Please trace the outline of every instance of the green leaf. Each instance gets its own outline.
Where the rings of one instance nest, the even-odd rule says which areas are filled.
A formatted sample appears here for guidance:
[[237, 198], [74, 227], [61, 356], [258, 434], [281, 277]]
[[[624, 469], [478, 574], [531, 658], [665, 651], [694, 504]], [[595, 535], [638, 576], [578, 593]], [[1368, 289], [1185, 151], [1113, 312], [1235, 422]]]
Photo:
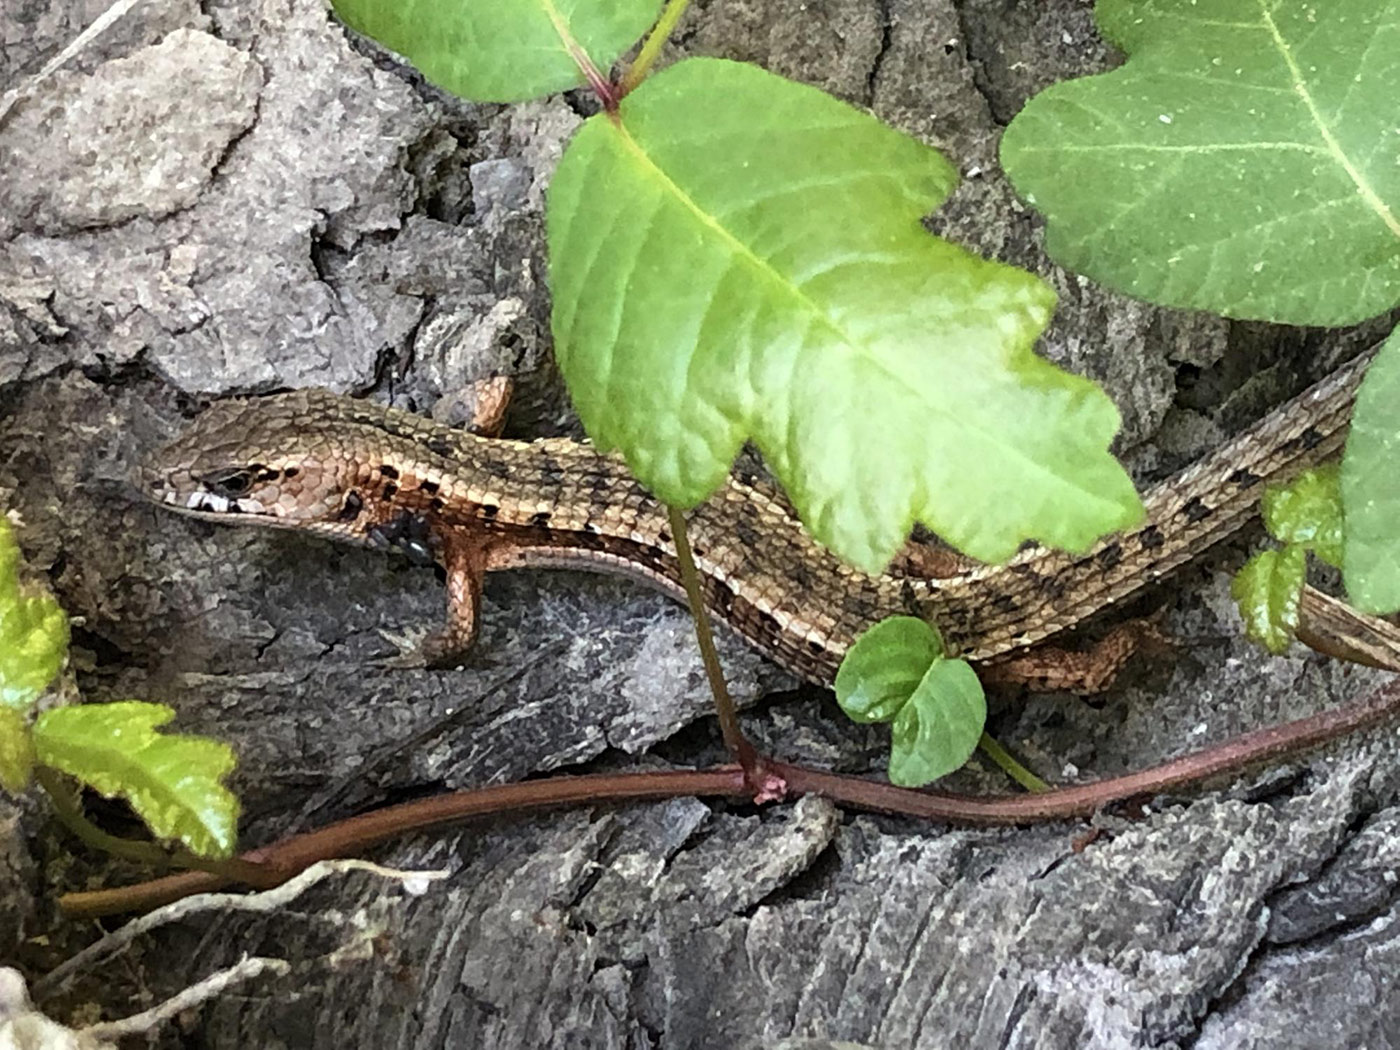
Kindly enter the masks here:
[[1289, 647], [1297, 631], [1299, 607], [1306, 569], [1306, 551], [1301, 547], [1290, 545], [1281, 549], [1262, 551], [1250, 559], [1236, 574], [1230, 588], [1245, 622], [1246, 635], [1275, 654], [1281, 654]]
[[1342, 325], [1376, 315], [1400, 302], [1400, 129], [1395, 102], [1400, 76], [1400, 0], [1329, 0], [1325, 3], [1264, 3], [1259, 0], [1100, 0], [1096, 13], [1104, 32], [1130, 55], [1114, 72], [1053, 85], [1031, 100], [1009, 126], [1001, 143], [1002, 164], [1019, 192], [1047, 217], [1047, 249], [1060, 264], [1121, 291], [1167, 305], [1295, 324]]
[[20, 712], [10, 707], [0, 706], [0, 787], [14, 795], [22, 791], [29, 785], [34, 763], [34, 747], [31, 733], [26, 720]]
[[935, 661], [893, 723], [889, 778], [892, 783], [906, 787], [920, 787], [959, 768], [969, 759], [982, 735], [986, 717], [985, 697], [977, 676], [967, 661], [940, 659]]
[[1344, 578], [1350, 600], [1363, 611], [1385, 615], [1400, 609], [1400, 382], [1400, 330], [1390, 336], [1372, 364], [1359, 390], [1341, 470], [1341, 486], [1346, 535]]
[[548, 225], [556, 355], [586, 430], [602, 449], [620, 448], [636, 475], [668, 504], [691, 507], [716, 489], [746, 437], [759, 447], [814, 536], [853, 563], [873, 572], [888, 562], [917, 518], [963, 550], [986, 561], [1007, 558], [1026, 538], [1076, 550], [1139, 519], [1141, 508], [1128, 477], [1107, 452], [1119, 415], [1101, 390], [1036, 358], [1029, 348], [1051, 314], [1053, 294], [1039, 279], [929, 236], [919, 220], [954, 188], [955, 172], [935, 151], [829, 96], [745, 64], [693, 58], [650, 78], [623, 101], [618, 119], [592, 117], [571, 142], [550, 187]]
[[862, 633], [843, 658], [833, 685], [839, 706], [856, 723], [887, 722], [893, 720], [920, 684], [932, 663], [943, 656], [943, 643], [936, 630], [927, 622], [916, 617], [897, 616], [884, 619]]
[[18, 710], [26, 709], [39, 697], [61, 668], [67, 652], [69, 632], [67, 617], [52, 596], [45, 593], [26, 594], [18, 584], [19, 551], [8, 522], [0, 514], [0, 706]]
[[965, 661], [944, 659], [942, 639], [928, 623], [915, 617], [890, 617], [865, 630], [846, 654], [836, 676], [835, 689], [839, 705], [853, 721], [864, 723], [893, 721], [889, 780], [903, 786], [921, 786], [965, 764], [981, 737], [986, 719], [985, 697], [975, 673]]
[[568, 44], [573, 41], [604, 74], [656, 19], [661, 0], [333, 0], [334, 9], [347, 25], [403, 55], [431, 81], [464, 98], [486, 102], [519, 101], [577, 87], [584, 79]]
[[235, 767], [233, 750], [218, 741], [193, 735], [163, 735], [154, 730], [174, 718], [174, 710], [164, 705], [127, 701], [114, 703], [62, 707], [45, 711], [35, 723], [34, 738], [39, 762], [79, 779], [104, 795], [124, 797], [157, 837], [177, 839], [197, 856], [228, 857], [235, 846], [239, 805], [236, 799], [219, 781]]
[[17, 587], [20, 553], [18, 545], [14, 539], [13, 532], [8, 519], [4, 514], [0, 512], [0, 599], [7, 595]]
[[1328, 564], [1340, 568], [1343, 558], [1343, 516], [1338, 465], [1332, 464], [1306, 471], [1288, 483], [1267, 487], [1261, 502], [1261, 512], [1266, 528], [1273, 537], [1284, 543], [1297, 545], [1311, 551]]

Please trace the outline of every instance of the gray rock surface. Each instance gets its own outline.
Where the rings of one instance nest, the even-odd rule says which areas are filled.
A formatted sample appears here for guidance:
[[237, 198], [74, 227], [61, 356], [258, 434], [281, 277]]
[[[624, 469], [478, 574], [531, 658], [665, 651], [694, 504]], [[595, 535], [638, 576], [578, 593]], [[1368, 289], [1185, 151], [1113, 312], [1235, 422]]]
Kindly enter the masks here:
[[0, 958], [12, 958], [25, 939], [37, 934], [37, 871], [26, 834], [29, 829], [22, 820], [20, 808], [7, 799], [0, 799]]
[[[128, 57], [109, 61], [90, 74], [61, 71], [32, 100], [17, 107], [6, 130], [0, 163], [10, 175], [0, 189], [0, 237], [9, 240], [21, 232], [43, 231], [51, 235], [112, 226], [137, 218], [158, 220], [190, 207], [208, 191], [213, 171], [235, 139], [252, 125], [262, 81], [260, 66], [247, 55], [203, 32], [181, 29]], [[180, 84], [179, 92], [151, 92], [152, 83]], [[179, 148], [172, 149], [164, 136], [175, 127], [181, 131]]]
[[[396, 799], [562, 769], [707, 764], [721, 757], [685, 615], [639, 586], [574, 574], [503, 576], [490, 582], [483, 639], [467, 669], [444, 673], [385, 671], [371, 662], [440, 616], [442, 592], [430, 573], [370, 553], [181, 520], [135, 501], [124, 480], [135, 456], [163, 438], [199, 396], [314, 384], [364, 392], [456, 422], [470, 381], [501, 372], [518, 375], [509, 429], [522, 434], [571, 432], [574, 423], [549, 360], [542, 238], [543, 188], [585, 105], [570, 95], [512, 107], [474, 106], [446, 97], [339, 27], [311, 0], [138, 5], [42, 83], [33, 74], [105, 6], [66, 0], [0, 7], [0, 89], [25, 89], [0, 137], [0, 506], [18, 513], [25, 553], [76, 618], [77, 683], [91, 700], [137, 697], [174, 704], [182, 726], [235, 743], [250, 844]], [[450, 874], [417, 897], [362, 874], [323, 884], [280, 914], [199, 916], [145, 937], [43, 1010], [125, 1015], [250, 952], [293, 959], [295, 979], [247, 986], [156, 1035], [157, 1046], [592, 1047], [1382, 1047], [1396, 1043], [1395, 732], [1385, 728], [1212, 794], [1160, 800], [1084, 823], [1011, 830], [959, 830], [842, 812], [817, 798], [757, 809], [689, 799], [498, 820], [400, 842], [378, 859]], [[964, 171], [964, 186], [930, 224], [953, 239], [1047, 275], [1062, 297], [1044, 352], [1105, 382], [1125, 413], [1123, 449], [1145, 476], [1188, 459], [1295, 386], [1321, 340], [1131, 304], [1048, 264], [1037, 225], [996, 169], [996, 132], [1031, 90], [1113, 62], [1078, 0], [1016, 5], [998, 0], [696, 0], [670, 52], [744, 58], [837, 93], [945, 150]], [[1095, 707], [1067, 696], [995, 697], [993, 731], [1045, 777], [1108, 776], [1355, 697], [1380, 677], [1300, 652], [1271, 660], [1240, 642], [1225, 582], [1240, 547], [1187, 570], [1151, 601], [1178, 642], [1174, 655], [1147, 661]], [[19, 961], [31, 979], [93, 934], [52, 914], [57, 892], [135, 877], [89, 856], [62, 857], [55, 829], [0, 807], [0, 962]], [[776, 754], [849, 772], [879, 772], [883, 733], [842, 724], [829, 697], [802, 689], [733, 642], [724, 655], [754, 738]], [[975, 761], [954, 788], [1006, 791], [996, 774]]]

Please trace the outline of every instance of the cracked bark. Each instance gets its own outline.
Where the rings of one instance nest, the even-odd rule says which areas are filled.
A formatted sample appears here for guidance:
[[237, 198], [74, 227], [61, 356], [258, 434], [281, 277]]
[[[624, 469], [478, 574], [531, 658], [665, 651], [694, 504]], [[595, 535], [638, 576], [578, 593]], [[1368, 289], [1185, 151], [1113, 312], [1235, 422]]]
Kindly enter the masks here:
[[[442, 600], [430, 573], [295, 538], [214, 531], [117, 498], [131, 458], [160, 438], [185, 393], [308, 383], [364, 387], [402, 360], [393, 397], [428, 408], [485, 369], [539, 368], [547, 356], [540, 258], [540, 192], [577, 118], [560, 99], [520, 107], [472, 107], [442, 96], [347, 45], [322, 11], [304, 0], [234, 1], [206, 17], [192, 7], [143, 5], [75, 67], [80, 75], [139, 52], [182, 24], [207, 32], [270, 70], [252, 121], [218, 156], [211, 185], [183, 212], [76, 233], [44, 228], [0, 252], [0, 292], [49, 281], [46, 303], [68, 336], [0, 338], [0, 491], [26, 524], [25, 551], [83, 622], [78, 644], [95, 654], [86, 696], [171, 700], [183, 726], [234, 741], [251, 842], [290, 825], [449, 785], [482, 784], [560, 768], [719, 760], [698, 663], [680, 610], [627, 583], [551, 575], [492, 580], [481, 650], [462, 674], [387, 674], [365, 668], [386, 646], [379, 632], [432, 623]], [[599, 813], [558, 813], [418, 838], [382, 858], [398, 867], [441, 867], [452, 873], [422, 898], [406, 898], [370, 879], [323, 887], [275, 922], [243, 916], [207, 919], [148, 940], [54, 1010], [86, 999], [121, 1013], [133, 994], [164, 994], [248, 951], [304, 961], [372, 930], [363, 959], [334, 968], [302, 964], [293, 983], [246, 987], [191, 1021], [207, 1046], [776, 1046], [785, 1037], [890, 1046], [1385, 1045], [1399, 935], [1389, 874], [1398, 771], [1388, 730], [1309, 760], [1286, 794], [1277, 775], [1200, 799], [1161, 800], [1138, 819], [1100, 818], [1102, 835], [1076, 853], [1083, 827], [953, 832], [904, 821], [847, 816], [807, 803], [757, 812], [687, 800]], [[1101, 377], [1124, 408], [1129, 445], [1176, 420], [1175, 445], [1135, 451], [1149, 470], [1210, 428], [1199, 407], [1174, 405], [1172, 361], [1203, 362], [1224, 349], [1226, 325], [1134, 305], [1056, 274], [994, 167], [997, 125], [1030, 89], [1110, 60], [1088, 34], [1086, 4], [845, 0], [696, 3], [680, 36], [688, 50], [763, 60], [771, 69], [868, 101], [883, 118], [947, 150], [969, 177], [934, 225], [962, 242], [1046, 272], [1064, 303], [1044, 349]], [[1099, 711], [1066, 697], [1002, 698], [994, 730], [1043, 774], [1113, 775], [1243, 730], [1350, 699], [1377, 676], [1297, 654], [1273, 661], [1237, 642], [1220, 569], [1233, 556], [1187, 572], [1159, 599], [1181, 644], [1176, 660], [1143, 667]], [[779, 756], [847, 771], [878, 769], [885, 745], [879, 730], [840, 722], [829, 697], [780, 692], [745, 716], [746, 730]], [[102, 870], [91, 858], [67, 859], [35, 810], [6, 819], [1, 919], [32, 935], [36, 895]], [[568, 432], [547, 372], [531, 377], [511, 423], [520, 433]], [[727, 651], [737, 694], [753, 698], [792, 685], [734, 645]], [[65, 42], [76, 3], [22, 27], [36, 56]], [[474, 167], [473, 209], [441, 208]], [[953, 785], [1003, 789], [992, 773], [974, 766]], [[201, 246], [186, 270], [149, 266]], [[542, 637], [560, 652], [532, 665]], [[492, 186], [524, 186], [504, 205]]]

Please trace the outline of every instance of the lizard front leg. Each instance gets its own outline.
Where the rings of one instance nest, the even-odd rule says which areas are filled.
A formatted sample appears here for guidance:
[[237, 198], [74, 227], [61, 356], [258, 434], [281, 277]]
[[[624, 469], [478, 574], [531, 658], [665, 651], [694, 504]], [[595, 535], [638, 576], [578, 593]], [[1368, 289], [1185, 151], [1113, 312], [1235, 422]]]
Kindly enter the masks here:
[[485, 571], [485, 554], [480, 542], [467, 537], [448, 535], [443, 544], [441, 554], [446, 576], [447, 612], [445, 627], [424, 640], [421, 649], [426, 666], [439, 669], [448, 669], [460, 666], [475, 642], [478, 633], [483, 579]]
[[447, 608], [445, 625], [440, 629], [429, 633], [421, 629], [404, 631], [400, 634], [381, 633], [401, 651], [396, 655], [375, 662], [382, 667], [400, 669], [453, 669], [462, 666], [478, 635], [483, 580], [486, 562], [484, 551], [478, 539], [449, 535], [439, 544], [437, 559], [446, 573]]
[[[486, 569], [485, 549], [478, 539], [446, 530], [439, 539], [440, 559], [446, 574], [447, 613], [445, 627], [425, 638], [419, 649], [425, 667], [449, 669], [460, 666], [474, 644], [478, 633], [483, 580]], [[470, 383], [471, 414], [465, 425], [466, 429], [481, 436], [498, 437], [502, 431], [514, 384], [509, 376], [494, 376]]]
[[[444, 627], [425, 636], [389, 639], [401, 648], [401, 654], [381, 662], [382, 667], [451, 669], [461, 666], [475, 642], [479, 628], [482, 581], [486, 568], [485, 550], [480, 540], [449, 529], [434, 529], [426, 518], [416, 515], [406, 515], [371, 532], [371, 545], [398, 548], [419, 564], [440, 564], [446, 573], [447, 615]], [[507, 376], [494, 376], [468, 383], [464, 399], [470, 406], [469, 417], [462, 426], [469, 431], [484, 437], [499, 437], [513, 390], [513, 380]]]

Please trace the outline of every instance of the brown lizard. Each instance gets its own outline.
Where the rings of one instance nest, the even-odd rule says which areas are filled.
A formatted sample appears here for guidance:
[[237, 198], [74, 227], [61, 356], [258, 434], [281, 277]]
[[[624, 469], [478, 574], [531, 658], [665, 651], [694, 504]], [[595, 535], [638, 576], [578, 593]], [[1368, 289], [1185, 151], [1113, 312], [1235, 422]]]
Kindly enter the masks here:
[[[304, 391], [217, 403], [141, 468], [138, 482], [149, 497], [180, 512], [211, 520], [297, 529], [345, 541], [397, 549], [446, 569], [448, 602], [447, 628], [424, 646], [426, 661], [441, 667], [458, 661], [475, 638], [484, 572], [527, 566], [590, 567], [640, 577], [675, 595], [683, 594], [665, 509], [631, 476], [620, 458], [568, 439], [510, 441], [446, 427], [412, 414], [317, 390]], [[708, 609], [785, 668], [814, 683], [829, 684], [845, 652], [864, 629], [891, 613], [928, 617], [962, 657], [996, 666], [1000, 675], [1043, 687], [1083, 687], [1083, 671], [1070, 662], [1038, 659], [1031, 649], [1147, 586], [1246, 524], [1265, 486], [1336, 454], [1343, 443], [1354, 393], [1373, 351], [1359, 356], [1145, 497], [1146, 521], [1136, 530], [1106, 538], [1081, 555], [1028, 547], [1006, 564], [977, 566], [937, 580], [898, 574], [868, 575], [846, 565], [807, 535], [781, 498], [761, 480], [740, 472], [689, 516], [688, 527]], [[1131, 650], [1121, 631], [1104, 640], [1110, 666]], [[1101, 665], [1087, 672], [1099, 685], [1105, 676]]]

